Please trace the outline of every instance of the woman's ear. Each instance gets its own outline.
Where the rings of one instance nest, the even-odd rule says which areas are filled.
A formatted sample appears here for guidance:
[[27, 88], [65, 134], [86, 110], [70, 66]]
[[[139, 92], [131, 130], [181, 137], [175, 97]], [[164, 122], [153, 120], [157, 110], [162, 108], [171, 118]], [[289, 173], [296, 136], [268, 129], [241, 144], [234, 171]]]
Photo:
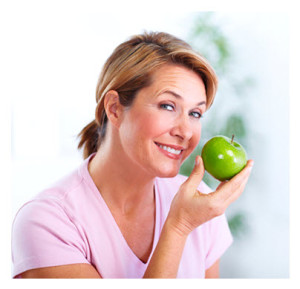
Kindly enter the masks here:
[[119, 96], [118, 92], [114, 90], [110, 90], [105, 94], [104, 101], [104, 108], [107, 116], [110, 121], [114, 126], [119, 127], [119, 126], [121, 122], [122, 113], [124, 109], [119, 100]]

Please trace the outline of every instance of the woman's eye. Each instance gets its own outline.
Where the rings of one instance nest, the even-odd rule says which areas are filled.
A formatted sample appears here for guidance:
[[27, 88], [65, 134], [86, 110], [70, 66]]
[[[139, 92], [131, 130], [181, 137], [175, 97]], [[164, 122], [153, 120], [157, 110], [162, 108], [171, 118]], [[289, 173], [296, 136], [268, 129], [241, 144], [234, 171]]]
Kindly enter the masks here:
[[202, 114], [198, 112], [191, 112], [192, 116], [199, 119], [202, 117]]
[[169, 104], [161, 104], [160, 107], [167, 110], [172, 111], [174, 110], [174, 106]]

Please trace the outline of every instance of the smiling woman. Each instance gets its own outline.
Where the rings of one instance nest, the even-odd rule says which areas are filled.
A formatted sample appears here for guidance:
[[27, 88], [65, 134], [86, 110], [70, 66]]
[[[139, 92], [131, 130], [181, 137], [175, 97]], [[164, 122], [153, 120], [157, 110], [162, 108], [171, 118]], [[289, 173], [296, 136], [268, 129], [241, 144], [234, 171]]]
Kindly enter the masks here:
[[188, 178], [178, 174], [180, 166], [196, 147], [201, 137], [201, 117], [213, 103], [217, 85], [217, 79], [213, 69], [203, 57], [194, 52], [188, 44], [166, 33], [146, 33], [133, 37], [116, 48], [105, 64], [99, 79], [96, 92], [96, 118], [81, 131], [79, 148], [83, 148], [84, 161], [78, 169], [38, 195], [19, 210], [14, 221], [12, 238], [13, 276], [27, 278], [203, 278], [218, 277], [219, 259], [233, 240], [224, 213], [226, 208], [242, 193], [249, 177], [253, 161], [248, 161], [247, 166], [231, 180], [220, 185], [213, 193], [202, 180], [204, 169], [201, 156], [196, 157], [194, 170]]

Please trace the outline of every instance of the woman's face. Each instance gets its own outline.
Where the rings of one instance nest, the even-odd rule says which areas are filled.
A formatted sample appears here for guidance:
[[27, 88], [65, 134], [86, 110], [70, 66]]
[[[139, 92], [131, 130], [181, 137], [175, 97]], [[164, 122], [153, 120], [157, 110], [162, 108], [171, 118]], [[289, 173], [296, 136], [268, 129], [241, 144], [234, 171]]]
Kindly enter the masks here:
[[199, 142], [201, 134], [201, 123], [200, 118], [206, 109], [206, 95], [204, 83], [200, 77], [194, 72], [181, 66], [175, 65], [164, 65], [153, 74], [153, 81], [151, 85], [140, 90], [137, 94], [133, 103], [129, 108], [125, 110], [119, 130], [121, 144], [125, 153], [139, 168], [144, 170], [153, 177], [173, 177], [178, 174], [180, 167], [183, 162], [192, 152], [196, 147]]

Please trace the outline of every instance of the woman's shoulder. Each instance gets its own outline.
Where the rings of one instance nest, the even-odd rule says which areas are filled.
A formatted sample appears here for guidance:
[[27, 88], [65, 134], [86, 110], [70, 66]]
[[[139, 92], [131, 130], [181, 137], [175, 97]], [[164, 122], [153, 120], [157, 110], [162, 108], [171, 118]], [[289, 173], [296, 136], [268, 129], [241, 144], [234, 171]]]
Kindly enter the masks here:
[[72, 182], [74, 178], [66, 177], [61, 180], [49, 188], [43, 191], [24, 204], [17, 212], [12, 223], [12, 242], [13, 266], [13, 275], [15, 276], [27, 270], [42, 267], [48, 267], [54, 264], [58, 266], [70, 263], [86, 263], [85, 257], [86, 253], [86, 245], [84, 237], [80, 231], [81, 226], [74, 217], [80, 206], [80, 200], [76, 201], [76, 194], [71, 193], [78, 191], [78, 181], [67, 185], [68, 180]]
[[15, 215], [15, 219], [21, 215], [22, 217], [27, 216], [36, 215], [48, 215], [46, 216], [57, 214], [58, 211], [67, 213], [71, 207], [74, 207], [72, 203], [79, 200], [80, 202], [80, 196], [84, 194], [80, 193], [83, 191], [82, 185], [83, 177], [79, 174], [78, 169], [62, 177], [32, 197], [19, 208]]
[[81, 183], [81, 179], [76, 176], [74, 172], [70, 174], [61, 178], [55, 182], [48, 186], [43, 190], [38, 193], [22, 206], [20, 210], [28, 206], [33, 207], [45, 206], [52, 207], [59, 207], [64, 208], [68, 202], [69, 202], [75, 197], [75, 193], [79, 188]]
[[36, 234], [42, 234], [42, 232], [51, 232], [57, 230], [66, 231], [73, 230], [76, 213], [81, 211], [84, 204], [85, 187], [84, 188], [82, 177], [78, 173], [78, 169], [77, 169], [55, 182], [47, 188], [37, 194], [22, 205], [15, 214], [13, 221], [13, 227], [14, 237], [25, 230], [27, 230]]

